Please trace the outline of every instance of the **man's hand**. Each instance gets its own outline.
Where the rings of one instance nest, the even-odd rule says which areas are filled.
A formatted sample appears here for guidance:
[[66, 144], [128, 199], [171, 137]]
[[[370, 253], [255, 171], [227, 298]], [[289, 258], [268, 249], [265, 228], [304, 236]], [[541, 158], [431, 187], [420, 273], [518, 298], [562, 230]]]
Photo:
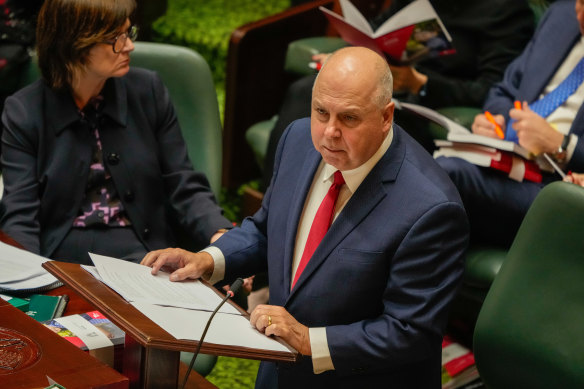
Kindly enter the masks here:
[[566, 182], [570, 182], [580, 186], [584, 186], [584, 174], [574, 173], [568, 175], [562, 180]]
[[516, 121], [512, 124], [512, 128], [516, 131], [519, 142], [519, 144], [532, 153], [536, 155], [543, 153], [553, 153], [559, 148], [562, 143], [564, 135], [556, 130], [543, 118], [529, 108], [528, 104], [524, 102], [521, 110], [513, 109], [510, 110], [510, 117]]
[[[488, 120], [484, 114], [479, 114], [475, 116], [474, 121], [471, 127], [472, 132], [479, 135], [500, 139], [497, 134], [495, 130], [495, 125]], [[498, 114], [493, 116], [496, 122], [504, 132], [506, 128], [504, 116]]]
[[426, 84], [428, 80], [428, 76], [418, 72], [415, 68], [407, 66], [390, 66], [393, 78], [393, 88], [395, 92], [407, 92], [413, 94], [418, 94], [422, 86]]
[[182, 249], [174, 248], [163, 249], [150, 252], [142, 259], [141, 264], [146, 266], [153, 267], [151, 272], [154, 276], [162, 267], [165, 270], [173, 271], [170, 277], [170, 281], [180, 281], [187, 278], [196, 279], [202, 277], [209, 278], [214, 270], [214, 261], [210, 254], [205, 252], [193, 253]]
[[281, 338], [302, 354], [307, 356], [311, 355], [311, 350], [308, 327], [300, 323], [282, 307], [269, 305], [258, 305], [251, 314], [250, 319], [250, 323], [259, 331], [263, 333], [267, 336], [274, 335]]

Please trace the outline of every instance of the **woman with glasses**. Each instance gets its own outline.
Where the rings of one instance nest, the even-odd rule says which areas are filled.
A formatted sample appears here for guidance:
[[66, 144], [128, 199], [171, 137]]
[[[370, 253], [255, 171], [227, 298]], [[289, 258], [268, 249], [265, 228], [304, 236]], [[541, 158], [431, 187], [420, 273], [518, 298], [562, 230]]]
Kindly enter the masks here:
[[204, 175], [193, 170], [168, 92], [157, 75], [149, 70], [130, 68], [130, 57], [138, 31], [129, 20], [135, 8], [135, 0], [46, 0], [39, 14], [37, 29], [37, 55], [42, 78], [8, 98], [2, 117], [2, 173], [5, 187], [1, 205], [0, 228], [29, 250], [50, 258], [81, 263], [89, 263], [88, 251], [138, 261], [149, 251], [176, 245], [176, 229], [170, 226], [178, 226], [194, 246], [203, 247], [230, 225], [217, 204]]

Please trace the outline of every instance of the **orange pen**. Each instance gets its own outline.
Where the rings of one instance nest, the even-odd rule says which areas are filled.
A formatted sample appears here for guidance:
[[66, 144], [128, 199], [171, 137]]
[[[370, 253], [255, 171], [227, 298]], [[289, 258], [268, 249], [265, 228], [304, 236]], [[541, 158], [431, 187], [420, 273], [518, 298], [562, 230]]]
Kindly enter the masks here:
[[496, 122], [493, 116], [489, 111], [485, 111], [485, 116], [488, 121], [492, 123], [495, 127], [496, 134], [497, 134], [499, 138], [504, 139], [505, 135], [501, 128]]
[[520, 101], [516, 100], [514, 103], [514, 106], [516, 110], [522, 110], [522, 105]]

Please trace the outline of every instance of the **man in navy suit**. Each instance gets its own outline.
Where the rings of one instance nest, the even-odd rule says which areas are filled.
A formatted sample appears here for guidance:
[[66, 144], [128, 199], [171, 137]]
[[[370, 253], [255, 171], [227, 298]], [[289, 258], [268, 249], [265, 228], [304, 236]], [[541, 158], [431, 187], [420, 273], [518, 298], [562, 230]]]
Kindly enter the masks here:
[[[260, 210], [202, 252], [194, 254], [180, 249], [170, 249], [151, 252], [141, 261], [155, 273], [164, 265], [179, 267], [171, 276], [171, 281], [202, 277], [225, 281], [267, 270], [269, 274], [270, 304], [257, 306], [249, 321], [261, 332], [280, 337], [306, 357], [296, 364], [262, 362], [256, 384], [260, 388], [354, 387], [441, 388], [441, 342], [449, 305], [456, 291], [463, 269], [463, 258], [468, 238], [467, 218], [455, 187], [426, 151], [400, 128], [392, 123], [394, 105], [391, 101], [392, 76], [386, 61], [373, 51], [358, 46], [339, 50], [327, 61], [316, 80], [313, 93], [311, 118], [294, 121], [284, 134], [278, 148], [274, 174]], [[305, 267], [299, 265], [321, 202], [339, 171], [344, 180], [335, 204], [334, 220]]]
[[[483, 108], [493, 113], [496, 122], [505, 130], [508, 122], [512, 119], [511, 128], [507, 129], [506, 139], [514, 140], [537, 156], [537, 162], [544, 168], [546, 163], [542, 153], [547, 153], [563, 170], [584, 171], [584, 144], [581, 140], [584, 129], [584, 111], [581, 106], [584, 99], [584, 83], [574, 84], [575, 90], [555, 109], [547, 116], [530, 109], [534, 103], [554, 91], [578, 65], [584, 56], [584, 0], [562, 0], [551, 5], [541, 21], [532, 39], [522, 54], [507, 68], [503, 81], [492, 88]], [[551, 166], [547, 166], [550, 173], [544, 172], [541, 183], [515, 181], [492, 169], [478, 167], [461, 159], [440, 157], [436, 160], [449, 174], [460, 192], [469, 216], [472, 240], [509, 245], [532, 202], [543, 186], [562, 177], [552, 172]], [[482, 114], [476, 117], [472, 127], [474, 133], [497, 138], [494, 125]], [[514, 109], [515, 100], [522, 105], [521, 109]]]

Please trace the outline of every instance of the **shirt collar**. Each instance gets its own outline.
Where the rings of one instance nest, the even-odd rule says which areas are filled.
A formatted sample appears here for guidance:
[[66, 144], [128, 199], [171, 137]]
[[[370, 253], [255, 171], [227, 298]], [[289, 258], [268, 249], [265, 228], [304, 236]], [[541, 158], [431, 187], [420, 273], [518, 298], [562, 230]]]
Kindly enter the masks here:
[[[52, 118], [54, 131], [58, 134], [75, 122], [80, 120], [81, 116], [76, 106], [73, 98], [70, 92], [54, 91], [49, 88], [49, 97], [47, 103], [48, 112]], [[121, 81], [115, 78], [110, 78], [106, 83], [102, 92], [104, 99], [107, 103], [104, 105], [103, 114], [119, 124], [125, 127], [127, 122], [127, 105], [126, 90]]]
[[[389, 148], [393, 139], [393, 126], [378, 149], [370, 158], [370, 159], [357, 168], [341, 172], [345, 181], [347, 187], [353, 194], [362, 182], [373, 168], [386, 152]], [[323, 182], [328, 180], [332, 181], [334, 173], [338, 169], [325, 162], [324, 167]]]

